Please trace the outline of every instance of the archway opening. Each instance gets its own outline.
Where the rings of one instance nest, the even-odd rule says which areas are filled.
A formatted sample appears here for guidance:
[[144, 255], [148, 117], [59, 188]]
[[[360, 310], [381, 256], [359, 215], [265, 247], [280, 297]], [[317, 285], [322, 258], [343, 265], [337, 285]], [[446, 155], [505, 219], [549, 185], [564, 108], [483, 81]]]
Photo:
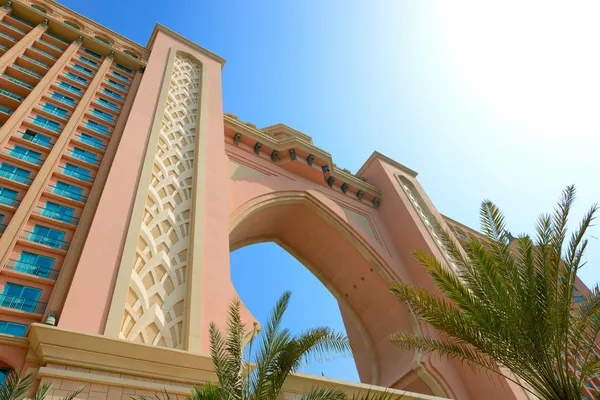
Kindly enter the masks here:
[[[273, 306], [282, 293], [287, 290], [292, 291], [292, 298], [282, 324], [293, 333], [298, 334], [307, 329], [319, 326], [327, 326], [337, 331], [347, 333], [337, 300], [322, 282], [288, 252], [273, 242], [266, 242], [251, 245], [232, 251], [230, 259], [232, 283], [241, 299], [256, 319], [261, 323], [265, 321]], [[328, 357], [322, 362], [310, 361], [302, 367], [301, 372], [358, 382], [360, 381], [354, 358], [337, 356], [333, 358]]]

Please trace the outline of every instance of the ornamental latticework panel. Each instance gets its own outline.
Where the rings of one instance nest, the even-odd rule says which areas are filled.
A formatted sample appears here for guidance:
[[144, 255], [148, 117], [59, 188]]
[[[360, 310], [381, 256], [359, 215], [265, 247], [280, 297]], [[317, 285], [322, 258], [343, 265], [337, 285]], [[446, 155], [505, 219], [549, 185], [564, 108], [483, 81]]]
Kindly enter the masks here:
[[183, 348], [184, 339], [184, 314], [186, 306], [188, 260], [189, 260], [194, 169], [196, 141], [196, 123], [198, 116], [198, 99], [201, 69], [199, 64], [179, 54], [175, 61], [162, 122], [153, 161], [152, 174], [145, 201], [145, 206], [121, 328], [120, 337], [134, 341], [173, 348]]

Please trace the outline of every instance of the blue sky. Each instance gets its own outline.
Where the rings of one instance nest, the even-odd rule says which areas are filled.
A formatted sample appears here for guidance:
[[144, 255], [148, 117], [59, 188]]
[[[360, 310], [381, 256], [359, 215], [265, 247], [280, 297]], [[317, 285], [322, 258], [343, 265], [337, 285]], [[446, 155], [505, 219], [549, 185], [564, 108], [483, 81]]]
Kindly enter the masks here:
[[[228, 60], [223, 72], [224, 109], [260, 127], [282, 122], [312, 136], [315, 144], [330, 152], [339, 166], [356, 171], [375, 149], [420, 173], [418, 178], [439, 211], [472, 227], [478, 227], [478, 206], [485, 197], [494, 200], [504, 211], [512, 233], [531, 232], [539, 212], [551, 211], [564, 185], [576, 183], [579, 195], [574, 214], [578, 219], [592, 203], [600, 200], [599, 114], [600, 106], [600, 61], [597, 50], [599, 3], [591, 1], [563, 3], [505, 1], [501, 3], [470, 1], [443, 2], [307, 0], [295, 2], [279, 1], [123, 1], [112, 0], [96, 1], [68, 0], [61, 3], [145, 46], [154, 24], [158, 21]], [[275, 245], [256, 245], [232, 253], [232, 274], [241, 297], [261, 319], [282, 291], [292, 289], [294, 303], [311, 299], [311, 313], [292, 307], [287, 319], [293, 329], [325, 323], [342, 328], [335, 301], [306, 270]], [[599, 281], [600, 233], [594, 227], [588, 254], [589, 265], [579, 274], [589, 286]], [[312, 366], [306, 371], [356, 380], [351, 359], [322, 366]], [[257, 290], [260, 281], [268, 290]]]

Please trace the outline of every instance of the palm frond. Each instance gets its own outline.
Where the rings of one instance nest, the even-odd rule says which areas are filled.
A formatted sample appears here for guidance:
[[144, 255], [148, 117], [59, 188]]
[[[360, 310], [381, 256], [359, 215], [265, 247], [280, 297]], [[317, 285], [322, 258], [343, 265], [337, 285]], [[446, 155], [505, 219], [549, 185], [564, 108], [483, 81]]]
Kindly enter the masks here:
[[345, 392], [340, 389], [328, 387], [313, 387], [310, 391], [302, 394], [299, 400], [346, 400], [347, 396]]
[[3, 384], [0, 388], [0, 400], [21, 400], [25, 399], [29, 390], [33, 384], [33, 375], [29, 374], [24, 376], [20, 375], [18, 371], [12, 370], [6, 378]]

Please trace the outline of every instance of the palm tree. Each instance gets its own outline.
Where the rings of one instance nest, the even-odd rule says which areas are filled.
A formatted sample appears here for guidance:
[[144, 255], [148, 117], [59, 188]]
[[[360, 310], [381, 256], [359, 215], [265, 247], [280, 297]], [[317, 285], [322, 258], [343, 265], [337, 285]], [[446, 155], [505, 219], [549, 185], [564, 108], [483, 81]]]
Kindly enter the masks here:
[[[471, 240], [461, 249], [446, 231], [442, 234], [443, 244], [460, 270], [458, 276], [433, 256], [422, 251], [415, 251], [416, 258], [427, 271], [446, 298], [441, 298], [423, 289], [400, 283], [391, 285], [391, 292], [401, 301], [406, 303], [416, 315], [442, 333], [441, 338], [426, 337], [399, 332], [392, 335], [391, 340], [400, 347], [435, 353], [445, 357], [459, 359], [474, 367], [481, 367], [504, 376], [520, 385], [540, 399], [553, 400], [581, 400], [584, 385], [600, 373], [600, 363], [598, 342], [600, 330], [600, 291], [597, 285], [577, 306], [573, 303], [577, 273], [584, 264], [583, 256], [588, 243], [585, 235], [593, 220], [597, 208], [596, 204], [588, 211], [563, 252], [567, 231], [567, 221], [575, 196], [575, 189], [571, 186], [565, 189], [556, 209], [552, 214], [544, 214], [539, 217], [534, 239], [524, 234], [513, 240], [506, 230], [503, 215], [491, 201], [483, 201], [480, 212], [482, 229], [488, 240]], [[503, 373], [507, 369], [515, 375]]]
[[[12, 371], [6, 378], [4, 382], [0, 387], [0, 400], [25, 400], [34, 383], [34, 376], [30, 374], [22, 376], [16, 371]], [[33, 395], [32, 400], [42, 400], [46, 398], [51, 388], [51, 384], [42, 384]], [[64, 400], [73, 400], [82, 390], [82, 388], [64, 397]]]
[[[210, 350], [218, 380], [217, 384], [207, 384], [193, 389], [189, 400], [279, 400], [284, 383], [289, 376], [298, 371], [305, 361], [311, 359], [321, 360], [328, 354], [351, 355], [351, 346], [345, 335], [337, 333], [326, 327], [319, 327], [308, 330], [297, 336], [281, 326], [283, 316], [287, 308], [291, 296], [291, 292], [285, 292], [277, 302], [266, 323], [263, 331], [259, 336], [256, 326], [251, 333], [248, 344], [244, 346], [246, 334], [240, 315], [240, 303], [237, 299], [230, 305], [226, 336], [214, 324], [210, 324]], [[347, 400], [348, 396], [341, 389], [315, 387], [300, 398], [304, 400]], [[393, 397], [387, 393], [374, 393], [369, 392], [359, 397], [353, 396], [355, 400], [389, 400]], [[243, 359], [247, 348], [247, 358]], [[256, 347], [256, 355], [252, 353]]]

